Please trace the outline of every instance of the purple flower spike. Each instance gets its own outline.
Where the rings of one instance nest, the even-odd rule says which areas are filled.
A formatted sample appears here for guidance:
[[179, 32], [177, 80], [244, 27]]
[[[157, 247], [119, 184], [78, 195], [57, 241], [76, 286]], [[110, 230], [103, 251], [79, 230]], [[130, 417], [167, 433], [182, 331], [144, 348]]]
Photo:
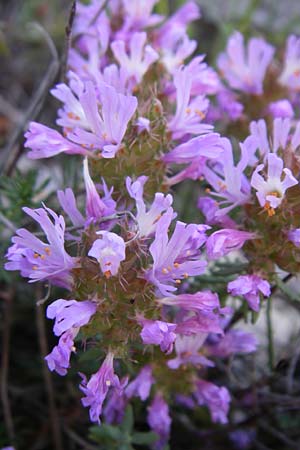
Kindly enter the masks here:
[[207, 345], [206, 348], [208, 351], [209, 355], [225, 358], [233, 354], [237, 354], [244, 353], [248, 354], [256, 351], [258, 343], [257, 338], [252, 333], [248, 333], [241, 330], [234, 329], [229, 331], [223, 336], [219, 338], [215, 343]]
[[47, 238], [48, 243], [45, 243], [27, 230], [22, 228], [17, 231], [17, 235], [12, 238], [13, 245], [9, 248], [6, 256], [9, 261], [5, 265], [5, 270], [20, 270], [22, 276], [30, 278], [30, 282], [45, 280], [50, 280], [53, 284], [70, 289], [72, 282], [71, 271], [75, 264], [76, 259], [68, 255], [64, 248], [64, 243], [65, 223], [62, 216], [58, 216], [50, 209], [45, 207], [45, 209], [40, 208], [33, 210], [24, 206], [23, 210], [37, 222], [43, 230]]
[[245, 48], [243, 35], [236, 31], [229, 39], [226, 50], [226, 53], [222, 53], [219, 57], [218, 62], [218, 66], [231, 87], [250, 94], [261, 95], [263, 92], [263, 83], [266, 71], [272, 59], [274, 52], [274, 48], [261, 38], [251, 38], [248, 43], [247, 50]]
[[111, 45], [112, 51], [120, 66], [127, 74], [128, 79], [132, 79], [134, 82], [133, 88], [137, 84], [141, 82], [144, 75], [148, 70], [149, 68], [159, 57], [158, 53], [149, 45], [145, 45], [147, 37], [145, 32], [140, 33], [136, 32], [132, 36], [129, 43], [130, 52], [130, 56], [128, 56], [125, 50], [125, 44], [124, 40], [114, 41]]
[[259, 311], [260, 295], [261, 294], [266, 297], [269, 297], [271, 293], [271, 289], [270, 285], [268, 281], [264, 280], [257, 275], [240, 275], [237, 279], [233, 281], [228, 284], [228, 291], [231, 295], [236, 296], [243, 296], [248, 303], [250, 308], [257, 312]]
[[[82, 403], [84, 407], [90, 407], [89, 415], [92, 422], [98, 422], [100, 425], [100, 417], [102, 410], [103, 403], [110, 389], [115, 388], [122, 391], [125, 386], [120, 382], [118, 376], [114, 372], [113, 364], [114, 356], [110, 351], [107, 355], [100, 368], [95, 374], [93, 374], [88, 382], [85, 376], [81, 374], [82, 381], [79, 387], [85, 395], [82, 399]], [[125, 384], [127, 382], [127, 378], [124, 383]]]
[[218, 231], [217, 231], [210, 235], [206, 243], [206, 247], [207, 253], [209, 259], [217, 259], [226, 255], [232, 251], [240, 249], [248, 239], [253, 239], [257, 236], [253, 233], [232, 229], [223, 229]]
[[[193, 238], [198, 229], [198, 225], [192, 224], [187, 225], [181, 222], [177, 221], [172, 237], [168, 240], [168, 230], [173, 216], [173, 212], [170, 208], [162, 217], [157, 224], [155, 238], [150, 247], [150, 252], [153, 258], [153, 267], [146, 274], [146, 278], [158, 288], [162, 296], [169, 296], [178, 289], [173, 285], [179, 285], [182, 279], [192, 276], [202, 274], [206, 266], [206, 262], [201, 260], [198, 248], [195, 248], [195, 242]], [[203, 240], [196, 239], [198, 246], [202, 245]]]
[[119, 269], [120, 263], [122, 261], [125, 259], [125, 242], [121, 237], [114, 233], [107, 231], [101, 231], [96, 234], [101, 235], [101, 239], [95, 240], [90, 250], [89, 251], [88, 256], [94, 257], [99, 263], [102, 271], [104, 275], [108, 278], [117, 274]]
[[152, 368], [148, 365], [143, 368], [138, 375], [133, 381], [129, 383], [125, 390], [125, 394], [127, 398], [131, 398], [137, 395], [144, 402], [149, 396], [152, 385], [155, 381], [152, 374]]
[[[267, 178], [266, 181], [260, 173], [264, 168], [264, 164], [258, 165], [253, 174], [251, 180], [251, 185], [257, 190], [256, 194], [260, 204], [267, 212], [269, 216], [273, 216], [275, 214], [275, 210], [281, 203], [284, 197], [286, 190], [293, 186], [297, 185], [298, 183], [297, 179], [293, 176], [291, 171], [287, 168], [283, 168], [283, 160], [273, 153], [269, 153], [267, 158], [268, 164]], [[286, 174], [282, 182], [282, 174]]]
[[141, 318], [137, 320], [143, 328], [140, 334], [142, 338], [144, 344], [149, 344], [160, 345], [161, 350], [167, 354], [171, 353], [173, 349], [173, 345], [176, 338], [176, 334], [175, 332], [177, 325], [172, 323], [169, 323], [158, 320], [154, 321]]
[[51, 319], [55, 319], [55, 322], [53, 330], [55, 335], [59, 336], [66, 331], [72, 328], [77, 328], [87, 324], [89, 322], [92, 315], [95, 314], [97, 307], [96, 303], [89, 301], [83, 301], [69, 300], [59, 299], [50, 304], [47, 309], [47, 318]]
[[158, 441], [154, 444], [153, 449], [156, 450], [163, 450], [163, 449], [168, 441], [171, 425], [171, 418], [170, 418], [168, 405], [160, 394], [156, 394], [152, 403], [148, 408], [148, 416], [147, 420], [150, 427], [159, 437]]
[[74, 343], [74, 339], [78, 332], [78, 328], [71, 328], [71, 329], [62, 334], [59, 340], [58, 345], [53, 348], [52, 352], [45, 357], [47, 363], [50, 371], [55, 371], [62, 376], [66, 375], [68, 369], [70, 365], [70, 361], [71, 353], [75, 351]]
[[213, 422], [218, 422], [225, 425], [228, 421], [227, 416], [229, 409], [229, 404], [231, 400], [230, 395], [226, 387], [219, 387], [209, 382], [202, 380], [198, 380], [196, 383], [196, 389], [194, 395], [197, 401], [200, 406], [205, 405], [209, 408], [210, 412]]
[[195, 335], [187, 336], [177, 336], [175, 343], [175, 348], [177, 356], [176, 358], [172, 359], [167, 362], [168, 367], [172, 369], [178, 369], [182, 365], [191, 364], [197, 366], [199, 365], [204, 366], [213, 367], [214, 363], [199, 353], [199, 351], [207, 337], [207, 333], [200, 333]]

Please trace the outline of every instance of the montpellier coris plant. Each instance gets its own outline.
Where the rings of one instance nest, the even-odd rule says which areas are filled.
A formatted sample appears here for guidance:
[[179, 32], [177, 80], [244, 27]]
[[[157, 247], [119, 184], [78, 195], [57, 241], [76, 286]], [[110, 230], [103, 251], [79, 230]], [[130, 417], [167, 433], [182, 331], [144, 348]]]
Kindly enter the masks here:
[[[195, 55], [197, 43], [188, 36], [187, 27], [201, 16], [197, 3], [189, 1], [168, 18], [155, 13], [156, 0], [93, 0], [88, 4], [78, 3], [72, 32], [73, 40], [68, 56], [67, 82], [56, 85], [50, 92], [60, 102], [55, 129], [32, 121], [25, 135], [29, 159], [51, 158], [61, 153], [81, 160], [85, 199], [84, 211], [70, 186], [56, 192], [61, 212], [56, 212], [44, 205], [34, 210], [24, 206], [24, 211], [39, 227], [36, 232], [18, 229], [7, 254], [6, 270], [17, 270], [31, 282], [46, 282], [64, 289], [64, 298], [55, 299], [47, 306], [46, 317], [52, 321], [57, 344], [46, 357], [49, 369], [65, 377], [77, 354], [85, 350], [97, 349], [98, 370], [94, 373], [79, 373], [83, 406], [88, 408], [91, 422], [120, 423], [131, 400], [136, 397], [147, 404], [146, 417], [155, 437], [152, 444], [154, 449], [166, 449], [171, 427], [172, 407], [208, 408], [212, 422], [227, 423], [231, 400], [230, 389], [218, 382], [219, 361], [235, 354], [254, 352], [258, 343], [253, 335], [229, 326], [234, 312], [217, 293], [201, 286], [201, 278], [221, 258], [227, 260], [242, 252], [245, 263], [227, 285], [228, 298], [240, 297], [253, 312], [258, 312], [263, 297], [270, 297], [276, 266], [294, 273], [300, 270], [299, 158], [300, 126], [296, 119], [300, 82], [300, 40], [293, 36], [288, 38], [284, 60], [275, 60], [275, 48], [258, 36], [246, 42], [238, 31], [230, 37], [225, 51], [218, 58], [215, 70], [206, 64], [204, 55]], [[198, 223], [184, 223], [173, 208], [174, 186], [185, 180], [194, 180], [200, 192], [198, 203], [190, 206], [198, 211]], [[241, 142], [237, 145], [222, 135], [228, 131]]]

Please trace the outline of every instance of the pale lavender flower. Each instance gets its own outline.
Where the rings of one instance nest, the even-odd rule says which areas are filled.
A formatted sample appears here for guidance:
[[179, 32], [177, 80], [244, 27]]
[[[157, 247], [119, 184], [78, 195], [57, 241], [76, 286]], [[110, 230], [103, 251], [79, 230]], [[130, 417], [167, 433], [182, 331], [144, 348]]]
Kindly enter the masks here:
[[280, 118], [289, 118], [289, 119], [293, 118], [295, 114], [294, 113], [293, 107], [290, 102], [290, 101], [286, 99], [282, 99], [271, 103], [269, 104], [268, 109], [269, 113], [275, 118], [279, 117]]
[[222, 139], [220, 137], [217, 133], [208, 133], [208, 134], [190, 139], [190, 140], [179, 145], [163, 156], [163, 161], [168, 164], [172, 163], [181, 164], [188, 164], [188, 166], [173, 176], [168, 178], [167, 182], [169, 186], [176, 184], [186, 179], [191, 179], [196, 180], [203, 175], [203, 170], [207, 158], [212, 159], [220, 158], [223, 153]]
[[70, 289], [72, 282], [72, 278], [71, 271], [75, 265], [76, 259], [72, 257], [65, 251], [64, 244], [65, 225], [64, 218], [55, 214], [55, 212], [48, 208], [43, 209], [41, 208], [33, 210], [24, 206], [23, 210], [39, 224], [47, 237], [47, 243], [45, 243], [33, 234], [24, 228], [17, 230], [17, 234], [12, 239], [13, 245], [9, 248], [6, 256], [9, 261], [5, 265], [5, 270], [20, 270], [22, 277], [30, 278], [30, 282], [48, 280], [56, 285]]
[[168, 124], [168, 128], [172, 133], [173, 139], [179, 139], [188, 134], [204, 134], [212, 131], [213, 127], [212, 125], [201, 123], [206, 114], [209, 104], [209, 100], [203, 95], [199, 95], [191, 99], [192, 76], [187, 68], [181, 66], [174, 74], [174, 83], [176, 90], [176, 111], [175, 116], [170, 119]]
[[159, 437], [158, 442], [157, 440], [153, 446], [153, 450], [163, 450], [163, 449], [168, 441], [170, 432], [171, 424], [171, 418], [170, 418], [168, 405], [160, 394], [156, 394], [151, 404], [148, 408], [148, 415], [147, 420], [150, 427]]
[[245, 140], [244, 145], [247, 147], [248, 153], [253, 165], [258, 161], [254, 153], [258, 150], [260, 155], [266, 159], [270, 152], [277, 153], [279, 149], [284, 151], [287, 147], [294, 152], [300, 145], [300, 122], [297, 122], [294, 131], [293, 128], [293, 122], [288, 118], [278, 118], [280, 117], [274, 119], [273, 124], [273, 132], [271, 138], [268, 135], [266, 122], [262, 119], [258, 121], [254, 121], [250, 123], [250, 136]]
[[138, 118], [135, 125], [137, 126], [138, 134], [139, 134], [145, 131], [145, 132], [150, 133], [150, 120], [144, 117], [138, 117]]
[[160, 304], [171, 306], [178, 306], [183, 309], [186, 309], [190, 311], [200, 312], [205, 311], [210, 312], [214, 310], [218, 310], [220, 307], [219, 299], [217, 294], [208, 290], [206, 291], [200, 291], [196, 293], [192, 294], [185, 294], [185, 293], [170, 297], [165, 297], [157, 300]]
[[230, 395], [226, 387], [219, 387], [212, 383], [207, 381], [202, 380], [198, 380], [195, 385], [196, 389], [194, 392], [194, 395], [197, 401], [200, 406], [205, 405], [209, 408], [210, 412], [213, 422], [218, 422], [225, 425], [228, 421], [227, 417], [229, 409], [229, 404], [231, 400]]
[[227, 45], [226, 52], [221, 54], [218, 59], [218, 66], [226, 80], [232, 88], [240, 90], [250, 94], [261, 95], [263, 92], [263, 83], [267, 69], [272, 59], [274, 52], [274, 48], [261, 38], [251, 38], [248, 43], [246, 50], [243, 35], [236, 31], [229, 39]]
[[171, 211], [170, 207], [171, 207], [173, 200], [172, 195], [170, 194], [165, 195], [161, 193], [156, 193], [154, 200], [148, 211], [146, 211], [146, 206], [143, 199], [143, 189], [148, 177], [140, 176], [135, 182], [129, 177], [126, 178], [126, 187], [130, 197], [134, 199], [136, 203], [137, 212], [136, 219], [138, 225], [139, 235], [141, 237], [149, 236], [155, 232], [158, 222], [166, 211]]
[[168, 72], [172, 73], [183, 64], [184, 60], [190, 56], [193, 53], [197, 46], [197, 42], [194, 40], [190, 40], [186, 32], [187, 27], [189, 23], [199, 18], [200, 16], [200, 11], [198, 5], [193, 1], [189, 1], [181, 7], [170, 17], [164, 23], [157, 32], [155, 41], [157, 47], [161, 54], [161, 60]]
[[234, 229], [223, 229], [218, 231], [217, 231], [210, 235], [206, 243], [206, 248], [207, 254], [209, 259], [217, 259], [226, 255], [232, 251], [240, 249], [248, 239], [253, 239], [256, 237], [255, 233], [246, 232]]
[[214, 213], [218, 217], [226, 214], [237, 206], [250, 202], [250, 184], [244, 172], [249, 162], [248, 148], [240, 143], [241, 153], [241, 158], [235, 167], [233, 152], [231, 144], [229, 140], [222, 137], [221, 142], [223, 149], [222, 159], [216, 164], [206, 164], [203, 168], [203, 174], [207, 182], [213, 187], [215, 192], [210, 192], [213, 196], [222, 199], [217, 204], [222, 207]]
[[123, 5], [125, 13], [125, 21], [123, 26], [117, 36], [120, 34], [123, 35], [124, 31], [133, 30], [140, 30], [152, 26], [156, 25], [163, 20], [163, 16], [156, 14], [152, 14], [153, 7], [159, 0], [122, 0]]
[[292, 91], [298, 91], [300, 87], [300, 38], [294, 35], [290, 35], [287, 40], [283, 71], [282, 72], [279, 78], [279, 82], [286, 87]]
[[189, 313], [183, 314], [177, 324], [176, 333], [188, 336], [195, 334], [204, 333], [208, 334], [209, 333], [223, 334], [223, 330], [221, 326], [220, 315], [210, 311], [202, 311], [193, 314]]
[[256, 351], [258, 343], [257, 339], [254, 334], [245, 332], [242, 330], [233, 329], [228, 331], [224, 336], [218, 337], [216, 341], [212, 343], [208, 343], [205, 347], [209, 354], [210, 355], [225, 358], [233, 354], [247, 353], [246, 354]]
[[80, 301], [72, 300], [58, 299], [49, 305], [47, 309], [47, 318], [51, 319], [55, 319], [55, 323], [53, 329], [55, 335], [59, 336], [63, 333], [72, 328], [77, 328], [85, 325], [89, 322], [92, 315], [95, 314], [97, 307], [96, 303], [89, 301]]
[[62, 136], [59, 132], [37, 122], [30, 122], [29, 127], [25, 135], [26, 140], [24, 146], [31, 150], [26, 154], [30, 159], [48, 158], [61, 153], [72, 154], [77, 154], [88, 155], [90, 152], [84, 148], [70, 141]]
[[[77, 125], [70, 122], [67, 110], [67, 106], [64, 107], [64, 114], [61, 113], [61, 117], [60, 122], [71, 128], [70, 132], [67, 132], [67, 138], [72, 141], [88, 149], [96, 150], [97, 149], [102, 150], [101, 154], [105, 158], [113, 158], [119, 149], [129, 121], [132, 117], [137, 107], [137, 99], [130, 95], [124, 95], [119, 93], [112, 87], [102, 83], [97, 86], [99, 92], [100, 104], [98, 103], [95, 88], [91, 82], [86, 82], [84, 92], [78, 97], [84, 113], [87, 126], [83, 126], [83, 122], [78, 121]], [[99, 109], [101, 104], [101, 112]], [[76, 116], [74, 120], [76, 123]]]
[[[256, 193], [260, 206], [264, 207], [268, 213], [269, 217], [275, 215], [275, 210], [281, 203], [284, 197], [286, 190], [293, 186], [297, 185], [298, 183], [297, 179], [293, 175], [289, 168], [283, 168], [283, 160], [271, 152], [267, 157], [268, 166], [266, 179], [259, 173], [265, 168], [265, 164], [258, 165], [252, 175], [251, 182], [252, 187], [257, 191]], [[282, 175], [285, 174], [283, 182], [282, 179]]]
[[62, 190], [57, 191], [57, 194], [58, 200], [61, 206], [64, 211], [68, 216], [75, 227], [83, 227], [85, 223], [85, 219], [81, 213], [78, 209], [76, 203], [76, 199], [73, 190], [70, 188], [68, 188], [64, 191], [60, 191]]
[[125, 242], [121, 237], [114, 233], [107, 231], [100, 231], [96, 233], [101, 237], [95, 240], [91, 248], [88, 253], [88, 256], [94, 257], [99, 263], [102, 271], [104, 275], [108, 278], [112, 276], [117, 275], [121, 261], [125, 260]]
[[152, 370], [151, 366], [147, 365], [148, 366], [144, 366], [135, 379], [128, 384], [125, 390], [125, 396], [129, 399], [135, 396], [139, 397], [143, 402], [149, 397], [152, 384], [155, 382], [154, 378], [152, 374]]
[[200, 365], [201, 366], [213, 367], [214, 363], [199, 353], [199, 351], [207, 337], [207, 333], [199, 333], [189, 336], [182, 336], [178, 335], [175, 342], [176, 358], [172, 359], [167, 362], [168, 367], [172, 369], [178, 369], [182, 365], [190, 364], [196, 366]]
[[[108, 394], [106, 400], [105, 404], [103, 408], [103, 414], [106, 423], [113, 424], [119, 424], [123, 421], [124, 415], [128, 401], [125, 395], [124, 389], [111, 389]], [[127, 376], [120, 381], [121, 386], [125, 386], [128, 380]]]
[[221, 88], [221, 84], [218, 75], [215, 70], [208, 66], [207, 63], [203, 62], [205, 55], [198, 55], [189, 62], [186, 67], [187, 67], [191, 75], [192, 79], [191, 95], [193, 96], [202, 94], [211, 95], [218, 93]]
[[79, 330], [78, 328], [71, 328], [62, 334], [59, 340], [58, 345], [54, 347], [52, 351], [45, 357], [48, 367], [50, 371], [55, 371], [62, 376], [66, 375], [67, 370], [70, 366], [70, 361], [71, 353], [75, 351], [74, 340]]
[[230, 89], [223, 89], [217, 94], [217, 98], [219, 106], [222, 112], [225, 112], [228, 116], [230, 120], [235, 121], [241, 118], [243, 114], [244, 109], [244, 105], [240, 102], [237, 99], [237, 97], [234, 92], [229, 90]]
[[188, 243], [193, 244], [192, 237], [199, 227], [194, 224], [187, 225], [182, 222], [177, 221], [172, 237], [168, 239], [168, 229], [172, 220], [173, 214], [172, 210], [168, 211], [162, 217], [157, 224], [155, 238], [150, 247], [150, 252], [153, 259], [153, 267], [146, 272], [146, 278], [158, 288], [162, 296], [170, 296], [172, 292], [177, 290], [174, 284], [178, 286], [182, 279], [203, 273], [206, 266], [206, 262], [200, 259], [200, 252], [194, 248], [188, 248]]
[[101, 199], [97, 191], [94, 183], [90, 176], [88, 165], [88, 161], [86, 157], [83, 164], [83, 173], [86, 192], [86, 216], [90, 219], [96, 221], [104, 216], [107, 209], [105, 203]]
[[257, 312], [259, 311], [260, 295], [261, 294], [266, 297], [269, 297], [271, 293], [271, 288], [269, 282], [263, 279], [257, 275], [240, 275], [236, 280], [229, 282], [227, 288], [229, 293], [234, 296], [241, 296], [245, 298], [248, 303], [250, 308]]
[[209, 225], [213, 225], [217, 224], [225, 228], [236, 228], [236, 224], [229, 216], [217, 213], [220, 209], [217, 201], [209, 197], [199, 197], [197, 205], [200, 210], [205, 217], [206, 221]]
[[176, 338], [176, 334], [175, 332], [176, 328], [176, 324], [164, 322], [159, 320], [152, 321], [141, 317], [137, 319], [139, 323], [143, 328], [140, 334], [144, 344], [149, 344], [160, 345], [161, 350], [167, 354], [171, 353], [173, 349], [173, 345]]
[[143, 77], [153, 63], [158, 60], [159, 56], [157, 52], [149, 45], [146, 45], [147, 36], [145, 32], [135, 32], [131, 37], [129, 43], [129, 56], [126, 52], [125, 43], [123, 40], [116, 40], [110, 45], [115, 58], [123, 69], [127, 72], [127, 78], [133, 80], [133, 86], [141, 82]]
[[289, 241], [291, 241], [296, 247], [300, 247], [300, 228], [295, 228], [297, 229], [291, 229], [288, 233], [288, 237]]
[[122, 391], [127, 380], [125, 380], [125, 384], [121, 383], [118, 377], [114, 372], [113, 364], [114, 356], [110, 351], [107, 355], [100, 368], [95, 374], [93, 374], [88, 382], [85, 375], [81, 374], [82, 380], [80, 387], [81, 391], [86, 395], [82, 399], [82, 403], [84, 407], [90, 407], [89, 415], [92, 422], [98, 422], [100, 425], [100, 417], [102, 410], [103, 403], [110, 389], [115, 388]]

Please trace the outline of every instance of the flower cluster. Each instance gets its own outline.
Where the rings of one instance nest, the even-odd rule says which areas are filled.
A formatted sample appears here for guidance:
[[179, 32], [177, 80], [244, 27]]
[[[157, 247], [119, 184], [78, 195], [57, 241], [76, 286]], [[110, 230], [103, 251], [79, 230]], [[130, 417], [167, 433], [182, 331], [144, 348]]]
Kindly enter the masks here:
[[[22, 228], [18, 230], [7, 253], [6, 270], [19, 270], [30, 282], [43, 281], [69, 291], [65, 299], [56, 300], [47, 307], [47, 317], [54, 320], [53, 332], [60, 340], [46, 359], [50, 370], [65, 376], [80, 335], [90, 347], [95, 346], [103, 360], [98, 371], [89, 377], [81, 373], [82, 405], [89, 408], [91, 422], [99, 422], [102, 415], [108, 423], [121, 421], [127, 404], [134, 396], [149, 402], [147, 423], [158, 436], [154, 449], [163, 449], [168, 440], [171, 424], [169, 405], [176, 400], [192, 407], [206, 406], [214, 422], [227, 423], [230, 401], [229, 389], [210, 380], [210, 368], [215, 366], [215, 359], [256, 351], [257, 342], [254, 336], [236, 328], [228, 329], [224, 324], [229, 322], [233, 312], [213, 290], [200, 288], [196, 281], [220, 259], [230, 260], [242, 252], [247, 262], [226, 286], [228, 295], [244, 299], [252, 310], [258, 312], [262, 298], [271, 295], [271, 284], [275, 265], [296, 271], [299, 264], [299, 165], [300, 123], [294, 122], [294, 104], [299, 83], [300, 52], [298, 39], [293, 35], [289, 39], [281, 74], [276, 77], [283, 97], [272, 98], [266, 106], [265, 85], [266, 77], [275, 75], [272, 65], [275, 49], [261, 38], [251, 38], [246, 49], [243, 36], [237, 32], [230, 37], [226, 51], [218, 57], [219, 74], [205, 63], [203, 55], [192, 56], [197, 44], [187, 35], [187, 26], [201, 16], [196, 2], [190, 0], [169, 18], [156, 14], [153, 9], [157, 1], [120, 0], [107, 2], [94, 0], [88, 5], [79, 3], [73, 31], [73, 45], [68, 56], [67, 82], [56, 85], [50, 93], [61, 102], [56, 123], [60, 131], [32, 121], [25, 135], [29, 158], [49, 158], [60, 153], [83, 156], [84, 209], [71, 188], [58, 192], [57, 197], [64, 217], [47, 207], [23, 210], [39, 224], [45, 236], [42, 240], [34, 232]], [[173, 195], [165, 192], [182, 181], [190, 179], [198, 182], [200, 195], [198, 202], [199, 222], [191, 223], [182, 222], [173, 207]], [[243, 117], [248, 126], [237, 149], [213, 128], [224, 113], [236, 124]], [[121, 379], [120, 360], [125, 364], [134, 357], [138, 370], [134, 377], [130, 371]], [[293, 259], [287, 253], [292, 249]], [[251, 101], [255, 107], [251, 113]]]

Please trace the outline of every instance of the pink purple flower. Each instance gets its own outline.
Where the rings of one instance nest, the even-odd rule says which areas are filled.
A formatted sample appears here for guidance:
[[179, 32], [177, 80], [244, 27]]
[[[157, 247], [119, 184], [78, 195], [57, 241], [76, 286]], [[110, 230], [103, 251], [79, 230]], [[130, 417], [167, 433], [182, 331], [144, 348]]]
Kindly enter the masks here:
[[197, 401], [200, 406], [205, 405], [208, 407], [213, 421], [218, 422], [225, 425], [228, 421], [227, 415], [228, 415], [230, 401], [231, 401], [230, 395], [226, 387], [219, 387], [212, 383], [207, 381], [202, 380], [198, 380], [195, 385], [196, 389], [194, 392], [194, 395]]
[[172, 369], [178, 369], [181, 365], [185, 365], [189, 364], [197, 366], [206, 366], [210, 367], [214, 366], [214, 363], [199, 353], [199, 351], [207, 337], [207, 333], [199, 333], [194, 335], [186, 336], [182, 336], [178, 335], [175, 342], [176, 358], [172, 359], [167, 362], [168, 367]]
[[125, 394], [127, 398], [131, 398], [137, 395], [143, 402], [149, 397], [151, 388], [153, 383], [155, 382], [154, 378], [152, 374], [152, 370], [151, 366], [147, 365], [147, 366], [143, 367], [135, 379], [128, 384], [125, 390]]
[[176, 334], [175, 332], [176, 328], [176, 324], [164, 322], [159, 320], [148, 320], [143, 318], [139, 318], [138, 321], [143, 328], [140, 334], [144, 344], [160, 345], [161, 350], [167, 354], [171, 353], [173, 349], [173, 345], [176, 338]]
[[246, 354], [256, 351], [258, 343], [257, 338], [251, 333], [244, 332], [243, 330], [232, 329], [225, 333], [225, 335], [216, 337], [213, 342], [206, 345], [206, 349], [210, 355], [225, 358], [233, 354], [247, 353]]
[[55, 346], [51, 352], [45, 357], [48, 367], [50, 371], [55, 371], [62, 376], [66, 375], [67, 370], [70, 366], [70, 361], [71, 353], [75, 351], [74, 340], [79, 330], [78, 328], [71, 328], [63, 333], [60, 338], [57, 346]]
[[257, 312], [259, 311], [260, 295], [261, 294], [266, 297], [269, 297], [271, 293], [271, 288], [269, 282], [263, 279], [257, 275], [240, 275], [236, 280], [232, 281], [228, 284], [228, 291], [231, 295], [236, 296], [241, 296], [245, 298], [249, 305], [251, 309]]
[[300, 87], [300, 38], [294, 35], [290, 35], [287, 40], [286, 47], [283, 70], [279, 78], [279, 82], [293, 91], [298, 91]]
[[165, 212], [169, 210], [172, 204], [173, 199], [171, 194], [165, 195], [161, 193], [156, 193], [154, 200], [147, 212], [146, 207], [143, 196], [144, 185], [149, 177], [141, 176], [136, 181], [132, 181], [130, 177], [126, 177], [126, 186], [130, 197], [134, 199], [136, 203], [137, 212], [136, 219], [138, 225], [139, 235], [141, 237], [149, 236], [154, 233], [158, 222]]
[[206, 248], [207, 254], [209, 259], [217, 259], [226, 255], [232, 251], [240, 249], [244, 244], [247, 240], [255, 238], [256, 235], [253, 233], [232, 229], [223, 229], [213, 233], [207, 240], [206, 244]]
[[[266, 179], [259, 173], [265, 168], [264, 164], [259, 164], [252, 175], [251, 182], [252, 187], [257, 191], [256, 194], [260, 205], [267, 211], [269, 216], [275, 215], [275, 210], [281, 203], [284, 197], [286, 190], [293, 186], [297, 185], [298, 183], [297, 179], [293, 175], [289, 168], [283, 168], [283, 160], [271, 152], [267, 157], [268, 166]], [[285, 174], [284, 179], [282, 182], [282, 174]]]
[[102, 271], [104, 275], [108, 278], [111, 276], [115, 276], [118, 272], [120, 264], [125, 258], [125, 242], [121, 237], [114, 233], [107, 231], [100, 231], [96, 233], [101, 237], [95, 240], [90, 250], [89, 249], [88, 256], [94, 257], [99, 263]]
[[71, 271], [75, 265], [76, 259], [70, 256], [65, 250], [64, 245], [65, 223], [62, 216], [58, 216], [50, 209], [45, 207], [45, 209], [40, 208], [33, 210], [24, 206], [23, 210], [39, 224], [47, 237], [47, 244], [27, 230], [23, 228], [17, 230], [17, 234], [12, 239], [13, 245], [9, 248], [6, 256], [9, 261], [5, 266], [5, 270], [20, 270], [22, 277], [30, 278], [30, 282], [45, 280], [50, 280], [53, 284], [70, 289], [72, 282], [72, 278]]
[[263, 93], [263, 83], [267, 69], [272, 59], [274, 52], [274, 48], [261, 38], [251, 38], [248, 43], [247, 48], [245, 48], [244, 39], [242, 34], [236, 31], [229, 39], [226, 49], [226, 52], [221, 54], [218, 59], [218, 66], [223, 75], [231, 87], [251, 94], [260, 95]]
[[288, 233], [288, 237], [289, 241], [291, 241], [296, 247], [300, 247], [300, 228], [294, 228], [296, 229], [291, 229]]
[[82, 301], [59, 299], [50, 304], [47, 309], [47, 318], [51, 319], [55, 319], [55, 323], [53, 329], [55, 335], [59, 336], [63, 333], [72, 328], [77, 328], [87, 324], [89, 322], [92, 315], [95, 314], [97, 307], [96, 303], [89, 301]]
[[103, 403], [110, 389], [115, 388], [122, 391], [128, 379], [125, 380], [124, 384], [120, 383], [118, 376], [114, 372], [113, 364], [114, 356], [110, 351], [107, 355], [100, 368], [95, 374], [93, 374], [88, 382], [86, 376], [81, 373], [82, 381], [79, 387], [84, 394], [86, 396], [82, 398], [82, 403], [84, 407], [89, 407], [90, 409], [89, 413], [91, 421], [100, 423], [100, 417], [102, 410]]
[[163, 450], [163, 449], [168, 441], [171, 425], [171, 418], [170, 418], [168, 405], [164, 399], [160, 394], [156, 394], [151, 404], [148, 408], [148, 415], [147, 419], [150, 427], [159, 437], [153, 447], [154, 450]]
[[[198, 226], [194, 224], [187, 225], [182, 222], [177, 222], [172, 236], [169, 240], [168, 233], [168, 229], [172, 220], [173, 212], [170, 210], [165, 213], [159, 221], [156, 228], [155, 238], [150, 247], [150, 252], [153, 259], [153, 267], [146, 272], [146, 278], [158, 288], [162, 296], [168, 296], [173, 292], [177, 290], [175, 286], [180, 284], [182, 279], [203, 273], [206, 266], [206, 262], [200, 259], [200, 253], [198, 249], [193, 247], [194, 243], [192, 237], [198, 229]], [[204, 242], [196, 240], [199, 244]]]

